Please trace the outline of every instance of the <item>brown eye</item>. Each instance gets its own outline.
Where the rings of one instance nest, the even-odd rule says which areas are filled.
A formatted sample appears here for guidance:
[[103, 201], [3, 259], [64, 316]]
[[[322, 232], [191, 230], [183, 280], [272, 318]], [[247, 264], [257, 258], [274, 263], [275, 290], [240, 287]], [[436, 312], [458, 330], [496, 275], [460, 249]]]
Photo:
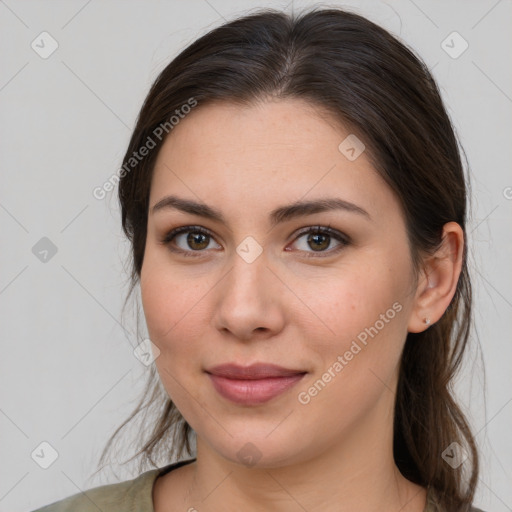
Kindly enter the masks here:
[[[306, 257], [316, 257], [329, 256], [337, 253], [350, 243], [349, 237], [340, 232], [329, 227], [316, 226], [305, 229], [296, 238], [294, 243], [304, 238], [305, 243], [299, 244], [299, 252], [304, 253]], [[160, 243], [167, 245], [172, 252], [179, 253], [185, 256], [201, 256], [214, 240], [213, 236], [205, 229], [197, 226], [184, 226], [170, 231]], [[332, 249], [333, 241], [337, 244]], [[217, 244], [217, 249], [221, 247]]]
[[213, 238], [211, 234], [203, 228], [191, 226], [184, 226], [170, 231], [161, 242], [162, 244], [167, 245], [172, 252], [180, 253], [186, 256], [200, 256], [213, 240]]
[[315, 233], [313, 234], [309, 234], [308, 239], [307, 237], [307, 242], [312, 249], [317, 250], [315, 249], [323, 250], [328, 248], [330, 244], [330, 235], [320, 234]]
[[187, 243], [192, 249], [199, 250], [203, 249], [207, 247], [209, 243], [209, 236], [202, 233], [190, 232], [186, 238]]
[[[299, 234], [294, 243], [296, 243], [303, 238], [305, 242], [300, 243], [298, 248], [300, 251], [305, 253], [306, 257], [324, 256], [330, 256], [340, 251], [350, 243], [349, 237], [340, 232], [334, 230], [329, 227], [316, 226], [316, 227], [306, 229]], [[333, 239], [337, 244], [333, 249], [327, 250], [333, 246]]]

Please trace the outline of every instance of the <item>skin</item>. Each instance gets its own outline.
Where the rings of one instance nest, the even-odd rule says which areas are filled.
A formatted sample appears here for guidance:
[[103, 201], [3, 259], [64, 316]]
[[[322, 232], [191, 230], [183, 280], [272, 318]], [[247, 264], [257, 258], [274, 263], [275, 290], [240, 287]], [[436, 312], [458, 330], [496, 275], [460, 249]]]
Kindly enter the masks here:
[[[143, 306], [150, 338], [160, 351], [155, 363], [165, 389], [197, 435], [197, 461], [157, 479], [152, 493], [156, 512], [176, 510], [219, 511], [378, 511], [422, 512], [426, 504], [426, 490], [402, 477], [394, 462], [392, 450], [393, 414], [399, 359], [408, 333], [425, 330], [424, 317], [436, 323], [450, 303], [460, 273], [463, 235], [459, 225], [449, 222], [444, 229], [444, 243], [436, 254], [426, 259], [418, 275], [414, 274], [401, 207], [393, 192], [374, 170], [365, 151], [352, 162], [337, 147], [351, 132], [298, 98], [242, 106], [226, 103], [199, 106], [175, 127], [159, 152], [151, 185], [146, 248], [140, 279]], [[216, 393], [204, 369], [226, 362], [248, 365], [254, 362], [269, 362], [308, 372], [300, 383], [265, 404], [249, 406], [233, 404]], [[298, 402], [298, 394], [309, 389], [349, 348], [360, 332], [374, 324], [397, 302], [402, 308], [307, 405]], [[311, 214], [271, 227], [267, 214], [276, 207], [322, 197], [338, 197], [362, 207], [370, 216], [340, 210]], [[168, 194], [205, 203], [223, 212], [226, 224], [169, 208], [152, 213], [151, 208]], [[328, 226], [351, 238], [345, 246], [329, 235], [319, 250], [306, 234], [296, 234], [303, 227]], [[190, 246], [185, 232], [167, 246], [161, 241], [175, 227], [200, 225], [213, 235]], [[235, 250], [248, 235], [254, 238], [264, 251], [250, 264]], [[236, 454], [249, 442], [256, 446], [260, 457], [254, 466], [246, 466]], [[170, 250], [171, 246], [200, 256], [190, 258]]]

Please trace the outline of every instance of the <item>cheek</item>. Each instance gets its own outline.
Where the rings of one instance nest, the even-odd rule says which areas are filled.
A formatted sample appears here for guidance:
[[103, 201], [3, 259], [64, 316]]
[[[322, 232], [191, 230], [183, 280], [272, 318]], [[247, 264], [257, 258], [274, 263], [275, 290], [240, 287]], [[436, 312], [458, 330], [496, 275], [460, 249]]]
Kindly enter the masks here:
[[368, 411], [383, 393], [392, 388], [404, 340], [405, 310], [397, 285], [381, 268], [374, 271], [346, 273], [347, 277], [341, 278], [324, 289], [325, 293], [316, 300], [315, 310], [330, 329], [328, 336], [315, 335], [315, 325], [310, 324], [304, 333], [308, 353], [317, 357], [314, 371], [299, 389], [298, 401], [314, 416], [323, 414], [326, 408], [330, 409], [329, 418], [325, 420], [332, 429], [337, 432]]
[[150, 338], [162, 350], [172, 350], [173, 346], [169, 341], [182, 337], [185, 326], [187, 327], [187, 338], [193, 337], [194, 322], [190, 320], [201, 308], [202, 286], [197, 280], [191, 279], [178, 269], [173, 267], [165, 260], [165, 256], [149, 249], [145, 257], [140, 280], [142, 304]]
[[[332, 337], [345, 339], [354, 337], [360, 332], [376, 323], [384, 314], [384, 321], [391, 319], [393, 324], [399, 324], [401, 316], [397, 314], [397, 309], [403, 309], [405, 283], [398, 279], [395, 269], [362, 264], [339, 272], [337, 277], [333, 278], [333, 272], [329, 278], [322, 281], [317, 280], [315, 285], [308, 281], [303, 283], [302, 288], [303, 301], [306, 305], [310, 304], [317, 316], [328, 329]], [[402, 308], [397, 306], [393, 309], [394, 303], [399, 303]]]
[[[356, 391], [367, 385], [367, 379], [380, 377], [385, 382], [390, 380], [398, 362], [405, 338], [407, 322], [405, 295], [408, 280], [398, 277], [396, 265], [359, 264], [352, 268], [344, 270], [336, 280], [331, 279], [323, 283], [323, 287], [318, 289], [316, 295], [310, 284], [304, 283], [303, 294], [308, 297], [304, 302], [315, 305], [311, 307], [322, 321], [309, 324], [305, 331], [308, 349], [319, 355], [315, 378], [329, 371], [336, 375], [335, 382], [344, 381], [343, 388]], [[369, 258], [368, 261], [390, 261], [381, 257]], [[315, 334], [315, 328], [326, 335]], [[325, 375], [325, 380], [329, 380], [329, 375]], [[403, 265], [404, 261], [396, 264]]]

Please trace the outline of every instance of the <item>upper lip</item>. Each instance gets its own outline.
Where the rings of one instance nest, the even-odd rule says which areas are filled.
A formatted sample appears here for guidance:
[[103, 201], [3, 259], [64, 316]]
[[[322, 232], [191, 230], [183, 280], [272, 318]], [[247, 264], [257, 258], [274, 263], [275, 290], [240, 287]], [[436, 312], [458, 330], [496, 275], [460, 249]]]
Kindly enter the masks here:
[[255, 363], [249, 366], [242, 366], [230, 363], [214, 366], [206, 370], [207, 373], [232, 379], [249, 380], [254, 380], [275, 377], [283, 377], [307, 373], [303, 370], [289, 369], [274, 364], [260, 363]]

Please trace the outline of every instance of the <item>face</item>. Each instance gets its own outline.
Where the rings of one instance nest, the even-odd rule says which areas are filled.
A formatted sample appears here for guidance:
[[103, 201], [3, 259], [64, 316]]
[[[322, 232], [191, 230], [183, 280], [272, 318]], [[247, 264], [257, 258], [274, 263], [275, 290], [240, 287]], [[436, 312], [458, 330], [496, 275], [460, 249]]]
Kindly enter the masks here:
[[[151, 184], [146, 247], [140, 282], [144, 312], [150, 338], [160, 352], [155, 363], [166, 391], [208, 450], [236, 463], [251, 457], [254, 464], [271, 467], [305, 461], [323, 453], [334, 453], [359, 430], [367, 436], [392, 419], [393, 391], [413, 300], [413, 272], [403, 214], [393, 193], [372, 167], [364, 150], [354, 161], [352, 152], [343, 152], [338, 148], [350, 132], [322, 115], [306, 102], [290, 99], [244, 107], [223, 103], [200, 106], [177, 125], [160, 150]], [[272, 371], [249, 382], [234, 374], [211, 376], [213, 367], [229, 363], [245, 367], [261, 362], [292, 370], [287, 376]], [[321, 201], [337, 208], [287, 208], [295, 203]], [[188, 209], [168, 196], [207, 205], [208, 209]], [[212, 209], [218, 218], [204, 214]]]

